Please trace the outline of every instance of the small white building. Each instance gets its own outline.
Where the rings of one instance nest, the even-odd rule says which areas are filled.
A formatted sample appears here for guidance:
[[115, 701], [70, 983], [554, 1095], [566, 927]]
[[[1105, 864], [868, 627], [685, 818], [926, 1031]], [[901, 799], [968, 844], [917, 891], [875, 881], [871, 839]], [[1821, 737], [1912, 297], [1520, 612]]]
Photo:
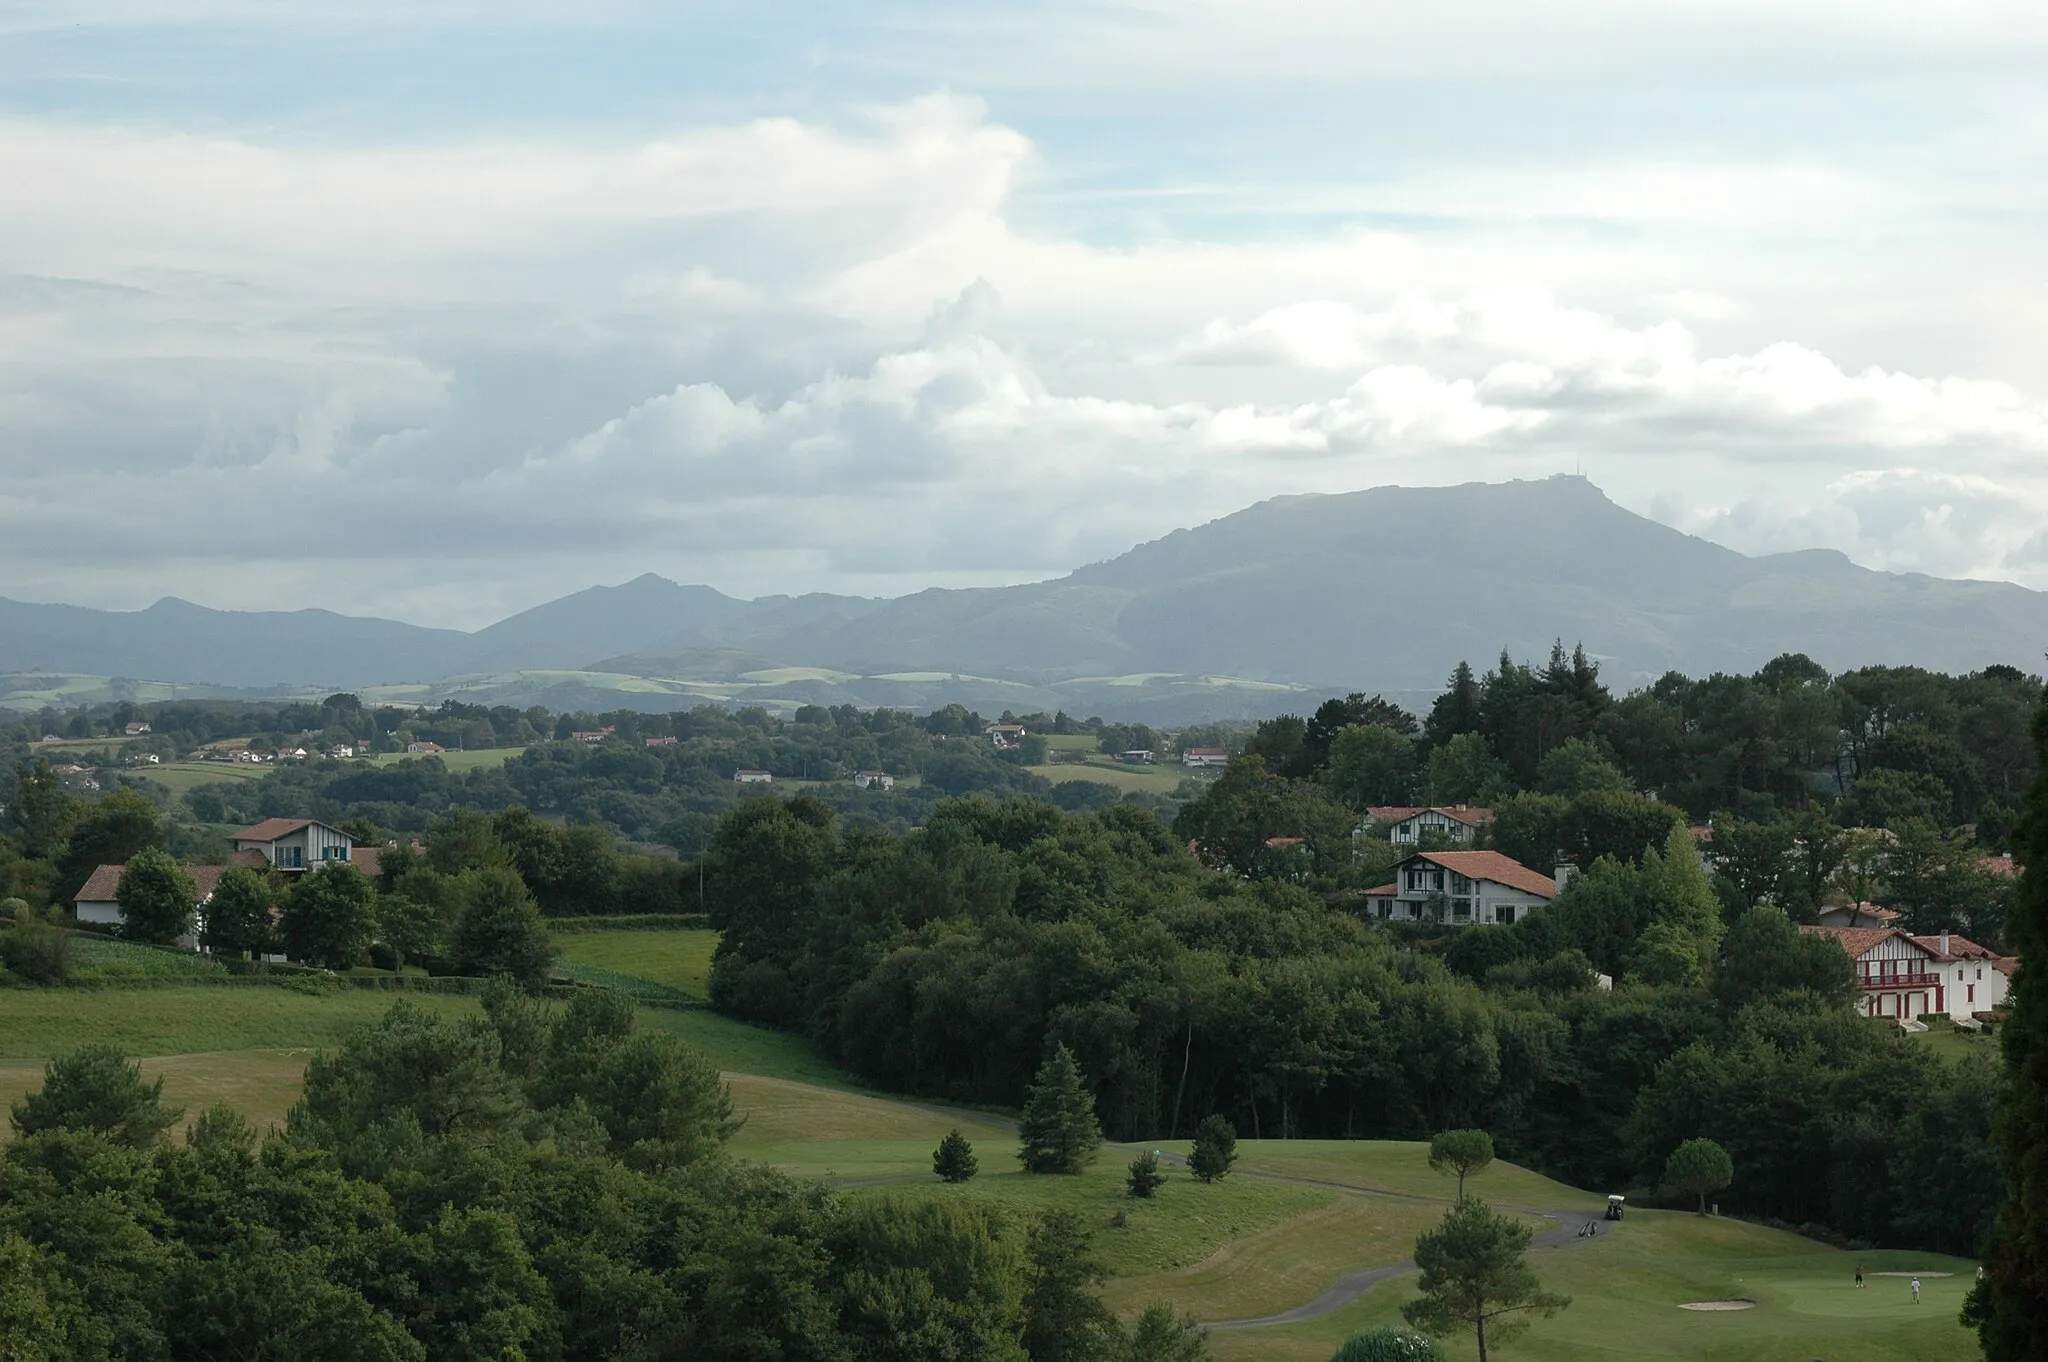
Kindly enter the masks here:
[[[97, 867], [73, 899], [75, 915], [79, 922], [119, 926], [126, 920], [117, 896], [125, 864], [104, 864]], [[202, 908], [210, 899], [225, 868], [221, 866], [184, 866], [185, 872], [193, 881], [197, 890], [197, 904]], [[195, 951], [198, 946], [196, 931], [179, 938], [176, 944]]]
[[316, 820], [272, 818], [233, 834], [231, 840], [237, 852], [258, 852], [274, 870], [296, 872], [327, 862], [351, 862], [355, 842], [349, 834]]
[[1394, 845], [1415, 845], [1425, 833], [1437, 834], [1462, 845], [1470, 845], [1480, 827], [1493, 821], [1493, 811], [1489, 808], [1456, 804], [1445, 806], [1378, 806], [1367, 809], [1367, 820], [1358, 831], [1383, 836]]
[[1025, 726], [1017, 723], [1005, 723], [999, 722], [985, 725], [984, 731], [997, 749], [1008, 750], [1018, 748], [1027, 733]]
[[407, 754], [424, 755], [443, 754], [446, 749], [439, 744], [429, 741], [412, 741], [407, 744], [406, 750]]
[[744, 768], [735, 771], [733, 778], [734, 783], [743, 784], [772, 784], [774, 779], [773, 774], [765, 770]]
[[1445, 925], [1512, 924], [1550, 902], [1566, 884], [1573, 868], [1561, 866], [1555, 876], [1546, 876], [1496, 851], [1447, 851], [1417, 853], [1397, 864], [1393, 882], [1363, 892], [1369, 915], [1380, 920], [1437, 922]]
[[127, 722], [124, 728], [125, 736], [132, 737], [151, 734], [153, 730], [150, 722], [140, 721]]
[[1866, 902], [1860, 902], [1855, 904], [1830, 906], [1822, 909], [1817, 916], [1818, 925], [1832, 927], [1857, 928], [1888, 928], [1896, 925], [1900, 915], [1897, 911]]
[[882, 771], [860, 771], [854, 777], [854, 783], [857, 789], [887, 791], [893, 789], [895, 777]]
[[1181, 761], [1184, 767], [1193, 768], [1217, 768], [1226, 767], [1231, 759], [1225, 749], [1213, 747], [1190, 747], [1181, 752]]

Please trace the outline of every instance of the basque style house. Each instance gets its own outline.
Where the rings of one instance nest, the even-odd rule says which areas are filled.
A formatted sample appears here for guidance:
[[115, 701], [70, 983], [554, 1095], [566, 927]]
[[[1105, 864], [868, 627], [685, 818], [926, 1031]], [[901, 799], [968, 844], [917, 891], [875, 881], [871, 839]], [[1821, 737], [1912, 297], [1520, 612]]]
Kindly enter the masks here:
[[1403, 921], [1432, 921], [1457, 926], [1514, 922], [1551, 901], [1570, 878], [1573, 867], [1561, 866], [1556, 876], [1546, 876], [1496, 851], [1419, 852], [1398, 863], [1392, 883], [1363, 891], [1368, 913], [1377, 919]]
[[853, 778], [854, 784], [858, 789], [887, 791], [893, 788], [896, 779], [886, 772], [876, 771], [859, 771]]
[[1424, 833], [1436, 833], [1462, 845], [1471, 845], [1479, 828], [1493, 820], [1492, 809], [1457, 804], [1446, 806], [1381, 806], [1368, 808], [1366, 824], [1359, 831], [1382, 834], [1395, 845], [1414, 845]]
[[258, 851], [272, 869], [296, 873], [329, 861], [352, 862], [356, 841], [347, 833], [316, 820], [271, 818], [232, 834], [231, 841], [236, 852]]
[[1190, 747], [1181, 752], [1181, 760], [1184, 767], [1201, 768], [1211, 768], [1226, 767], [1230, 759], [1226, 749], [1211, 747]]
[[1863, 993], [1861, 1011], [1865, 1016], [1890, 1018], [1903, 1023], [1928, 1015], [1944, 1014], [1956, 1020], [1971, 1021], [1977, 1013], [1995, 1009], [2005, 1001], [2014, 962], [1954, 933], [1915, 937], [1892, 927], [1801, 926], [1801, 932], [1833, 939], [1855, 963]]

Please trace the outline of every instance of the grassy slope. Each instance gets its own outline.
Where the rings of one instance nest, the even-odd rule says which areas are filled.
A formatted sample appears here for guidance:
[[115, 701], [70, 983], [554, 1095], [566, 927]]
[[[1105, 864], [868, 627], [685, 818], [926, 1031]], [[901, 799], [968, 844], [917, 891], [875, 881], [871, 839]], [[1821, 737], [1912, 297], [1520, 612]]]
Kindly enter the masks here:
[[[1639, 1212], [1598, 1240], [1535, 1252], [1532, 1260], [1546, 1286], [1572, 1295], [1573, 1304], [1551, 1320], [1537, 1322], [1524, 1338], [1489, 1351], [1503, 1362], [1584, 1362], [1588, 1359], [1684, 1359], [1688, 1362], [1805, 1362], [1818, 1358], [1853, 1358], [1860, 1362], [1964, 1362], [1980, 1355], [1974, 1338], [1956, 1320], [1974, 1265], [1933, 1255], [1893, 1251], [1853, 1254], [1829, 1250], [1795, 1236], [1729, 1220], [1703, 1220], [1681, 1212]], [[1413, 1275], [1381, 1284], [1341, 1312], [1308, 1325], [1215, 1335], [1218, 1362], [1324, 1362], [1345, 1336], [1376, 1323], [1398, 1322], [1399, 1305], [1415, 1297]], [[1872, 1273], [1889, 1270], [1948, 1271], [1955, 1276], [1923, 1279], [1924, 1301], [1915, 1308], [1903, 1278], [1873, 1277], [1869, 1289], [1856, 1291], [1851, 1275], [1858, 1260]], [[1676, 1308], [1685, 1301], [1754, 1298], [1758, 1309], [1703, 1314]], [[1477, 1357], [1470, 1335], [1450, 1341], [1447, 1351], [1453, 1362]]]
[[1068, 781], [1087, 781], [1107, 785], [1123, 793], [1148, 793], [1170, 795], [1178, 788], [1184, 774], [1178, 766], [1128, 766], [1101, 761], [1083, 763], [1061, 763], [1029, 767], [1030, 772], [1056, 784]]
[[[438, 755], [449, 772], [459, 773], [471, 770], [499, 767], [526, 751], [525, 747], [449, 751]], [[386, 753], [370, 758], [378, 766], [389, 766], [408, 760], [420, 760], [418, 754]]]

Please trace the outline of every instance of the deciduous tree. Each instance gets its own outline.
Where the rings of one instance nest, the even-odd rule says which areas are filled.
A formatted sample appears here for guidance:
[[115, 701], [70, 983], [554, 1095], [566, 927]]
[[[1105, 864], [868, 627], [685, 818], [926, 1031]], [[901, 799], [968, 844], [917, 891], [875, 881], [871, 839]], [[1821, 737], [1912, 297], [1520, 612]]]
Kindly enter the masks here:
[[280, 933], [285, 952], [292, 960], [340, 971], [360, 964], [367, 954], [375, 929], [373, 890], [367, 878], [353, 866], [333, 861], [302, 875], [287, 894], [281, 913]]
[[1698, 1214], [1706, 1214], [1706, 1196], [1730, 1186], [1734, 1176], [1732, 1160], [1724, 1148], [1712, 1139], [1696, 1138], [1685, 1142], [1672, 1152], [1665, 1164], [1661, 1181], [1666, 1188], [1695, 1195], [1698, 1200]]
[[122, 911], [122, 934], [129, 939], [154, 944], [168, 944], [191, 931], [199, 897], [195, 883], [175, 858], [153, 847], [138, 852], [127, 863], [116, 888], [116, 900]]

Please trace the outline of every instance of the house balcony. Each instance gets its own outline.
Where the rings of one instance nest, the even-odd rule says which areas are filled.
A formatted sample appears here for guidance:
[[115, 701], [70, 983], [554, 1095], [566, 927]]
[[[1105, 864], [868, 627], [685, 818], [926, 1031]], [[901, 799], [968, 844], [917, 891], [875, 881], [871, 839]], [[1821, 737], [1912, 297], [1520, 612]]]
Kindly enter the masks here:
[[1932, 988], [1940, 982], [1940, 975], [1932, 973], [1913, 973], [1884, 976], [1866, 976], [1861, 979], [1862, 987], [1867, 990], [1895, 990], [1911, 988]]

